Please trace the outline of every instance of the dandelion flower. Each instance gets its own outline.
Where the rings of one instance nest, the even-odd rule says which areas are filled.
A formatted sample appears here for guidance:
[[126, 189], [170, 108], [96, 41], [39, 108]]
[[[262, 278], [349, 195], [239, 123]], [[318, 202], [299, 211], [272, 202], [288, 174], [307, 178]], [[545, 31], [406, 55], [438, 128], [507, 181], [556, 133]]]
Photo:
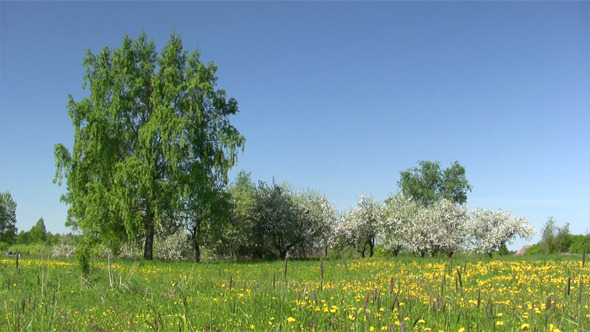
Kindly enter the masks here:
[[292, 323], [296, 321], [296, 319], [292, 317], [288, 317], [287, 320], [289, 323]]

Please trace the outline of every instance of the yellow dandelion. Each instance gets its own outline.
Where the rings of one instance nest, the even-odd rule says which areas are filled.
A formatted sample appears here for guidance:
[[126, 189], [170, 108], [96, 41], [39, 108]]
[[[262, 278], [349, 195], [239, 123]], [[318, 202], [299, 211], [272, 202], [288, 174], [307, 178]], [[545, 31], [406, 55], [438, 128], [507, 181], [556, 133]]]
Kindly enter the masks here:
[[289, 323], [292, 323], [296, 321], [296, 319], [292, 317], [288, 317], [287, 320]]
[[520, 330], [524, 330], [522, 331], [529, 329], [530, 325], [527, 323], [525, 323], [521, 325]]

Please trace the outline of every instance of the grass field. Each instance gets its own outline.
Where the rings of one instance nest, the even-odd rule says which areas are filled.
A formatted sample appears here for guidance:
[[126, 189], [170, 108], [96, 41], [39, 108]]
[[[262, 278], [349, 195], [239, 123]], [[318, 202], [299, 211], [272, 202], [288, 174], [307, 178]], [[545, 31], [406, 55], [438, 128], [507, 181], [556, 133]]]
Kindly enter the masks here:
[[583, 268], [581, 257], [539, 256], [535, 257], [489, 259], [485, 258], [425, 259], [410, 257], [384, 259], [269, 262], [223, 262], [194, 264], [185, 262], [113, 261], [102, 260], [94, 263], [89, 279], [82, 278], [74, 260], [53, 260], [38, 258], [20, 258], [18, 271], [13, 257], [0, 259], [0, 331], [108, 331], [112, 330], [219, 331], [252, 330], [289, 331], [293, 330], [334, 331], [414, 331], [575, 331], [590, 331], [590, 269], [587, 263]]

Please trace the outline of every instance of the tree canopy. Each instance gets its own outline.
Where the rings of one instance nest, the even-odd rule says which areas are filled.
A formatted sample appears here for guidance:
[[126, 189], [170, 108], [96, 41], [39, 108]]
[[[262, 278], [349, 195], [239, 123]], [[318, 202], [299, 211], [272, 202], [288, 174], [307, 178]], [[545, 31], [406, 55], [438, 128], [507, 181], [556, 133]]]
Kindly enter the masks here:
[[175, 219], [179, 212], [197, 208], [193, 203], [201, 203], [227, 181], [227, 171], [237, 162], [237, 152], [244, 147], [245, 139], [230, 122], [230, 117], [238, 112], [237, 100], [227, 97], [225, 90], [217, 88], [216, 66], [211, 62], [207, 65], [201, 62], [199, 53], [184, 51], [181, 36], [173, 34], [159, 55], [156, 51], [155, 43], [143, 33], [136, 40], [125, 35], [121, 46], [115, 50], [105, 47], [97, 54], [87, 51], [83, 63], [86, 70], [83, 87], [89, 89], [90, 95], [77, 102], [70, 95], [67, 107], [75, 129], [74, 142], [71, 153], [62, 143], [54, 146], [57, 169], [55, 181], [61, 183], [66, 178], [67, 194], [62, 198], [69, 204], [68, 225], [78, 228], [89, 238], [88, 243], [99, 240], [114, 247], [126, 239], [144, 239], [144, 258], [152, 259], [155, 232], [167, 223], [177, 223]]
[[0, 243], [11, 244], [15, 242], [16, 235], [17, 231], [16, 224], [16, 203], [9, 192], [0, 193]]
[[418, 162], [420, 167], [416, 167], [400, 172], [400, 178], [398, 185], [402, 193], [411, 198], [421, 205], [428, 206], [443, 198], [457, 204], [464, 204], [467, 200], [467, 191], [472, 191], [465, 174], [465, 168], [455, 161], [450, 167], [443, 170], [439, 162], [423, 161]]

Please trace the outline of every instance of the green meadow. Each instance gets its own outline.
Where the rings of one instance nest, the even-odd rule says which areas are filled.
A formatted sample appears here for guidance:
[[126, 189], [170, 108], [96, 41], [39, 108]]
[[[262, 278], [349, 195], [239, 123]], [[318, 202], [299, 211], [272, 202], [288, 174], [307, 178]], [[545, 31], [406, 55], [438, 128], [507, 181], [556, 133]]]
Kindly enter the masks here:
[[55, 260], [39, 258], [20, 258], [17, 270], [15, 257], [0, 259], [0, 331], [109, 331], [113, 330], [204, 331], [239, 331], [243, 330], [292, 331], [518, 331], [590, 331], [590, 269], [580, 257], [548, 256], [490, 259], [486, 257], [430, 258], [406, 257], [391, 259], [320, 260], [257, 262], [220, 262], [204, 263], [145, 261], [95, 260], [88, 278], [82, 276], [75, 260]]

